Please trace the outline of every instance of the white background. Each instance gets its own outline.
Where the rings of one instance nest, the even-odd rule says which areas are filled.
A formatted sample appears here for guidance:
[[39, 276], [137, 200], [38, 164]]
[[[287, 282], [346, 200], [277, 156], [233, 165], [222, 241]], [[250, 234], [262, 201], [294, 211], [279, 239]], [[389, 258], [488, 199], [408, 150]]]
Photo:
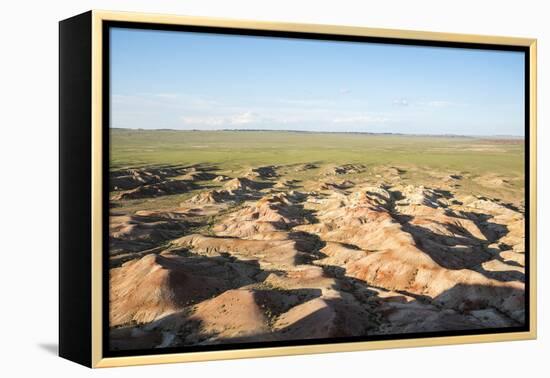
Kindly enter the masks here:
[[[0, 248], [0, 374], [5, 377], [48, 375], [77, 377], [94, 375], [103, 377], [122, 376], [142, 377], [195, 376], [243, 377], [247, 376], [282, 377], [368, 376], [389, 377], [462, 377], [475, 376], [514, 377], [539, 376], [548, 371], [550, 347], [547, 313], [549, 277], [548, 272], [549, 187], [546, 163], [549, 158], [549, 132], [546, 126], [548, 119], [550, 60], [550, 30], [545, 1], [424, 1], [418, 0], [380, 1], [219, 0], [142, 1], [137, 0], [73, 1], [35, 1], [13, 0], [3, 2], [1, 27], [1, 74], [0, 141], [1, 145]], [[108, 369], [92, 371], [56, 357], [57, 332], [58, 160], [58, 21], [90, 9], [122, 10], [310, 23], [319, 23], [480, 34], [537, 37], [539, 42], [539, 158], [539, 208], [538, 269], [539, 339], [534, 341], [391, 350], [155, 366]]]

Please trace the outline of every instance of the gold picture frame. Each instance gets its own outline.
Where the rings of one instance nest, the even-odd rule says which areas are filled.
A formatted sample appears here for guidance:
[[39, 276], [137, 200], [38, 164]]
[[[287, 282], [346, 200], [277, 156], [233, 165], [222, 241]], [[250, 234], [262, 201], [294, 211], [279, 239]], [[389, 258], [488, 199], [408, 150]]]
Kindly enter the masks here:
[[[537, 334], [536, 279], [537, 174], [536, 165], [537, 82], [536, 75], [537, 39], [444, 33], [345, 26], [270, 22], [107, 11], [94, 10], [61, 22], [60, 45], [60, 58], [61, 92], [68, 91], [74, 80], [84, 80], [82, 90], [84, 98], [75, 94], [60, 97], [61, 150], [65, 136], [79, 131], [68, 131], [69, 123], [89, 121], [89, 127], [83, 127], [78, 137], [88, 144], [90, 153], [86, 179], [81, 185], [83, 189], [89, 185], [90, 200], [86, 204], [90, 222], [79, 226], [63, 215], [73, 202], [78, 200], [78, 194], [65, 193], [65, 202], [61, 202], [61, 240], [68, 232], [85, 233], [90, 243], [80, 245], [78, 240], [61, 241], [60, 298], [60, 355], [91, 367], [106, 367], [260, 357], [427, 346], [535, 339]], [[120, 22], [179, 26], [190, 26], [301, 33], [313, 33], [319, 35], [335, 35], [449, 43], [459, 43], [485, 45], [517, 46], [525, 48], [529, 54], [528, 78], [529, 92], [529, 194], [529, 220], [529, 253], [528, 330], [523, 332], [466, 335], [305, 345], [268, 347], [115, 357], [103, 357], [104, 337], [103, 333], [105, 284], [106, 279], [103, 275], [104, 227], [105, 218], [103, 177], [105, 173], [103, 124], [106, 116], [103, 112], [104, 96], [103, 88], [104, 48], [105, 22]], [[81, 79], [82, 72], [63, 78], [69, 63], [82, 48], [88, 52], [79, 58], [89, 71], [89, 78]], [[90, 314], [73, 325], [70, 319], [77, 317], [76, 289], [84, 291], [80, 310]], [[61, 151], [61, 180], [72, 172], [70, 166], [63, 165], [68, 156]], [[85, 114], [71, 115], [70, 110], [73, 101], [80, 101]], [[85, 250], [84, 258], [70, 257], [81, 250]], [[79, 341], [86, 346], [74, 351]], [[77, 40], [78, 33], [84, 33], [83, 41]], [[89, 280], [89, 286], [74, 280]], [[83, 277], [74, 277], [69, 270]]]

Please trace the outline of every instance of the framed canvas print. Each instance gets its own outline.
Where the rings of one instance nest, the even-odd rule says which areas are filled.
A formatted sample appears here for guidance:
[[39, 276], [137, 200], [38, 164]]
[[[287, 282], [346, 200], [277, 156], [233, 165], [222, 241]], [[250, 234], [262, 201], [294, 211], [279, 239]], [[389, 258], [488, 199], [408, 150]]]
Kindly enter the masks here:
[[536, 41], [532, 39], [434, 33], [321, 25], [273, 23], [159, 15], [92, 11], [60, 22], [60, 356], [91, 367], [97, 367], [525, 339], [536, 338], [535, 244], [536, 222]]

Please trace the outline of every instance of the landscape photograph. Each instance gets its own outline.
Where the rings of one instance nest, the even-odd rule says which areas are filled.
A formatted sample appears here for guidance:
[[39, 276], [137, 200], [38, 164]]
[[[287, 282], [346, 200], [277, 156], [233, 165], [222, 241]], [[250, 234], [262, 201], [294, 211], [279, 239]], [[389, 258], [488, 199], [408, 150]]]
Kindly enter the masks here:
[[110, 65], [108, 208], [108, 346], [111, 351], [124, 351], [285, 343], [346, 341], [516, 330], [526, 325], [526, 214], [524, 53], [512, 51], [186, 32], [115, 28], [110, 29]]

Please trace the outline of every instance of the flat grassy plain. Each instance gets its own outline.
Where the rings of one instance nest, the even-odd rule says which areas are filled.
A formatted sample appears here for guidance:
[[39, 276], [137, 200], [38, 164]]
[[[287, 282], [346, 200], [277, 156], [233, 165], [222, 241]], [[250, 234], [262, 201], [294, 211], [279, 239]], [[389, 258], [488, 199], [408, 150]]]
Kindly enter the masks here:
[[113, 129], [111, 133], [111, 168], [117, 168], [136, 165], [214, 163], [223, 168], [236, 168], [244, 165], [271, 164], [281, 165], [314, 162], [340, 164], [344, 163], [381, 164], [410, 164], [439, 168], [476, 171], [482, 173], [489, 171], [508, 174], [514, 173], [523, 174], [524, 145], [506, 139], [500, 140], [463, 137], [356, 134], [346, 133], [318, 133], [263, 131], [207, 131], [133, 130]]
[[[252, 167], [275, 165], [289, 168], [283, 178], [301, 180], [299, 186], [307, 187], [307, 181], [318, 181], [325, 167], [346, 164], [364, 164], [367, 168], [366, 174], [345, 176], [350, 179], [363, 180], [385, 177], [385, 168], [396, 167], [403, 170], [402, 179], [412, 184], [438, 187], [442, 180], [450, 175], [458, 175], [462, 178], [456, 189], [464, 194], [488, 195], [519, 204], [523, 200], [525, 148], [523, 140], [443, 136], [423, 136], [380, 134], [290, 132], [280, 131], [190, 131], [111, 129], [111, 170], [151, 166], [204, 164], [213, 166], [218, 173], [236, 178]], [[125, 205], [168, 207], [192, 194], [187, 193], [155, 200], [155, 204], [146, 204], [141, 201], [126, 201]], [[290, 167], [306, 163], [316, 164], [319, 169], [297, 172]]]

